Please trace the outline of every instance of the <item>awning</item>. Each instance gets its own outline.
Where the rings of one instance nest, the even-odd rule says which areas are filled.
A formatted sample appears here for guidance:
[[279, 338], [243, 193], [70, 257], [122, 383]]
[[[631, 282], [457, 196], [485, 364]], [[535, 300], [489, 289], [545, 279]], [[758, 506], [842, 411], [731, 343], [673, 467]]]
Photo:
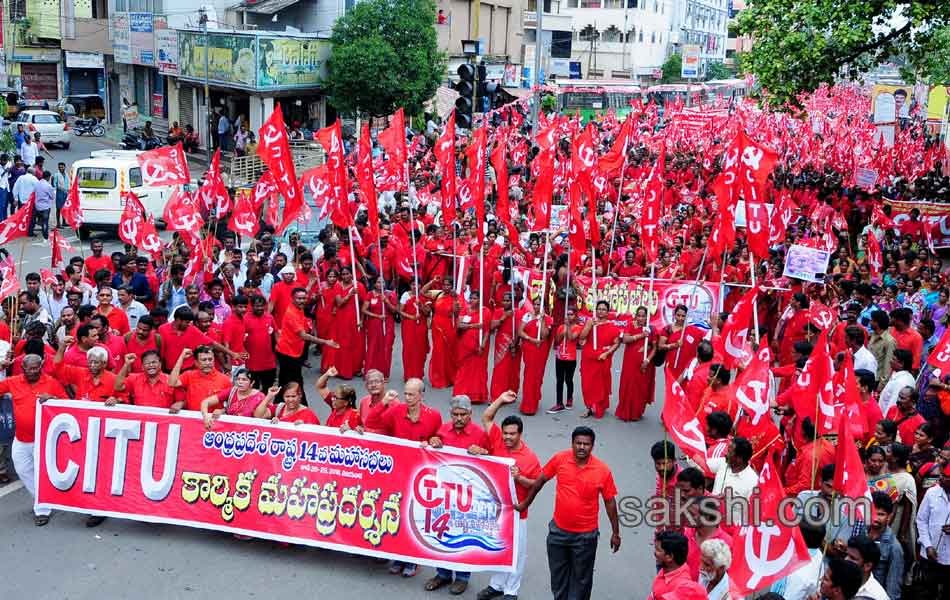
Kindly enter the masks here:
[[446, 86], [440, 86], [436, 91], [435, 96], [426, 103], [426, 109], [431, 112], [433, 109], [439, 117], [444, 119], [455, 107], [455, 103], [459, 96], [458, 92]]
[[529, 88], [515, 87], [502, 87], [503, 91], [516, 98], [519, 99], [531, 97], [533, 95], [533, 91]]
[[297, 3], [300, 0], [246, 0], [242, 5], [242, 9], [246, 12], [260, 14], [272, 15]]

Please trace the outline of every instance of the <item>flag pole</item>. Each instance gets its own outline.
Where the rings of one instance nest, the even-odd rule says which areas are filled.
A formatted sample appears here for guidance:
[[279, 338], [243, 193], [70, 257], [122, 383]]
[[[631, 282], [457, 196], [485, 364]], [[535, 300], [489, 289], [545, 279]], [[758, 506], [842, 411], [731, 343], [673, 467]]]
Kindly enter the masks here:
[[[574, 249], [569, 246], [569, 250], [567, 254], [567, 273], [565, 291], [564, 322], [565, 326], [565, 334], [562, 340], [562, 354], [566, 352], [566, 346], [568, 334], [567, 316], [571, 301], [571, 255]], [[568, 231], [570, 231], [570, 210], [568, 213]]]
[[614, 212], [610, 247], [608, 257], [608, 262], [612, 259], [614, 251], [616, 232], [623, 189], [624, 177], [627, 164], [627, 141], [625, 139], [623, 149], [623, 162], [621, 170], [616, 204], [614, 208]]
[[546, 313], [547, 291], [548, 280], [547, 279], [548, 250], [550, 239], [550, 225], [545, 232], [545, 240], [542, 253], [542, 283], [541, 306], [541, 316], [544, 317]]
[[416, 251], [415, 228], [415, 219], [412, 204], [412, 199], [410, 195], [410, 185], [408, 159], [404, 164], [404, 171], [407, 188], [407, 196], [408, 206], [410, 213], [410, 238], [413, 263], [413, 278], [415, 286], [415, 298], [417, 306], [419, 305], [419, 278]]
[[356, 319], [357, 329], [361, 328], [361, 318], [360, 314], [361, 310], [359, 303], [358, 287], [359, 283], [356, 277], [356, 264], [355, 249], [352, 232], [348, 228], [348, 233], [351, 256], [351, 267], [353, 271], [353, 284], [357, 291], [355, 300], [356, 306]]
[[[759, 333], [759, 323], [757, 305], [757, 293], [753, 298], [753, 332], [756, 346], [760, 343]], [[756, 286], [756, 274], [757, 266], [755, 256], [750, 250], [750, 262], [751, 282], [754, 290]]]
[[[380, 263], [380, 272], [378, 276], [383, 278], [383, 289], [384, 295], [386, 290], [385, 279], [383, 272], [383, 258], [381, 248], [381, 235], [379, 231], [377, 231], [377, 245], [378, 256]], [[382, 321], [384, 338], [387, 333], [386, 321], [387, 314], [386, 316], [385, 300], [383, 300], [383, 319]], [[319, 269], [318, 271], [318, 279], [319, 277]], [[352, 242], [351, 247], [352, 249]], [[397, 303], [398, 305], [398, 298]]]
[[596, 272], [597, 268], [596, 259], [596, 248], [592, 242], [591, 245], [592, 278], [592, 285], [594, 292], [594, 297], [593, 318], [595, 319], [595, 323], [592, 328], [593, 334], [593, 344], [595, 351], [598, 347], [597, 338], [597, 329], [596, 318], [597, 308], [599, 301], [599, 291], [597, 287], [597, 276]]
[[[652, 304], [652, 298], [654, 285], [655, 273], [655, 262], [651, 263], [651, 268], [647, 299], [647, 319], [649, 324], [650, 316], [650, 304]], [[646, 360], [648, 352], [647, 344], [644, 344], [643, 355], [643, 360]]]
[[479, 288], [478, 318], [479, 332], [479, 346], [482, 347], [484, 343], [483, 309], [484, 297], [484, 248], [485, 240], [483, 235], [479, 250], [479, 280], [478, 284]]

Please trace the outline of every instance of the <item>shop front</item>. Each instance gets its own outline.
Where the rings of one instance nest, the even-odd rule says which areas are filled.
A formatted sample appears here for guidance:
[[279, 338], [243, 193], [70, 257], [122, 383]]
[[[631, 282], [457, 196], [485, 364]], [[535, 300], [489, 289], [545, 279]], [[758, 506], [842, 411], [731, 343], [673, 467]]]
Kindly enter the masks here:
[[46, 101], [53, 105], [60, 98], [61, 90], [60, 85], [61, 51], [58, 49], [14, 47], [13, 53], [9, 67], [9, 73], [12, 85], [17, 88], [22, 98], [28, 100], [39, 100]]
[[210, 110], [214, 113], [227, 115], [232, 122], [239, 118], [248, 123], [252, 131], [256, 131], [272, 112], [276, 101], [280, 102], [287, 123], [299, 122], [301, 127], [312, 129], [321, 127], [326, 121], [326, 103], [320, 85], [326, 73], [326, 63], [330, 50], [330, 41], [312, 36], [259, 31], [219, 33], [209, 32], [207, 43], [208, 51], [207, 70], [205, 62], [205, 38], [202, 32], [178, 30], [178, 114], [181, 125], [193, 124], [205, 140], [208, 109], [203, 89], [206, 77], [210, 88]]

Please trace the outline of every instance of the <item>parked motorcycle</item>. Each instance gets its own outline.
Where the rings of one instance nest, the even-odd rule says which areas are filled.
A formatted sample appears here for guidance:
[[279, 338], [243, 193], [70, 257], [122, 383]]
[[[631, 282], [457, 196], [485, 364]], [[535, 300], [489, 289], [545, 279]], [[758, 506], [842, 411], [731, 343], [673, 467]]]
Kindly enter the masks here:
[[[143, 150], [142, 142], [143, 140], [143, 128], [137, 128], [128, 131], [122, 139], [122, 146], [124, 150]], [[152, 150], [161, 147], [164, 143], [157, 137], [151, 137], [149, 138], [144, 138], [144, 150]]]
[[97, 137], [101, 137], [105, 135], [105, 129], [94, 116], [87, 118], [78, 118], [74, 121], [73, 130], [75, 134], [81, 136], [87, 134]]

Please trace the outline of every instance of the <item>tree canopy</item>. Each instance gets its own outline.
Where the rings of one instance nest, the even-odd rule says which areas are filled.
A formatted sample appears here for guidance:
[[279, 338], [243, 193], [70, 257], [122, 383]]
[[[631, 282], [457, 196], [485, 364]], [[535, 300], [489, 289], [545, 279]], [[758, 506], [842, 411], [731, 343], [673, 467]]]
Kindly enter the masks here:
[[679, 80], [681, 76], [682, 64], [682, 56], [677, 53], [672, 53], [666, 60], [661, 67], [662, 73], [661, 83], [670, 83]]
[[773, 104], [794, 103], [798, 94], [816, 89], [822, 83], [832, 83], [840, 78], [856, 79], [886, 60], [904, 60], [912, 72], [925, 79], [933, 75], [934, 69], [929, 63], [935, 56], [948, 56], [946, 27], [950, 24], [950, 3], [945, 0], [750, 0], [746, 9], [739, 14], [739, 32], [753, 37], [753, 47], [742, 64], [753, 72], [767, 91]]
[[331, 39], [332, 49], [328, 64], [329, 75], [326, 86], [333, 105], [340, 112], [347, 115], [364, 114], [383, 117], [403, 106], [408, 114], [419, 112], [424, 102], [432, 98], [445, 73], [446, 57], [438, 48], [436, 29], [436, 6], [434, 0], [366, 0], [357, 3], [335, 22]]
[[730, 79], [736, 76], [732, 70], [724, 64], [720, 62], [709, 62], [706, 66], [705, 80], [715, 80]]

